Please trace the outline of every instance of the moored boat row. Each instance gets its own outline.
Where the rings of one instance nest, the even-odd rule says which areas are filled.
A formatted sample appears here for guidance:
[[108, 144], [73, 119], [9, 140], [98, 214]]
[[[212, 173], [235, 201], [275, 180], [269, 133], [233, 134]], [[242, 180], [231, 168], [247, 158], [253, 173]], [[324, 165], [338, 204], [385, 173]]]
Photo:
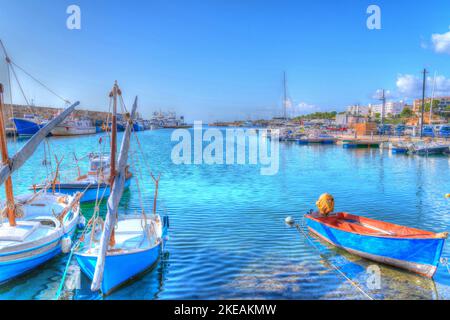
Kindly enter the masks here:
[[[119, 216], [119, 205], [124, 189], [129, 187], [131, 178], [138, 178], [129, 171], [128, 158], [130, 139], [137, 108], [137, 96], [134, 102], [131, 113], [123, 116], [125, 126], [119, 154], [117, 157], [117, 104], [119, 100], [123, 104], [120, 89], [116, 82], [109, 96], [113, 106], [110, 139], [110, 154], [89, 154], [90, 171], [82, 176], [80, 171], [77, 179], [69, 183], [60, 183], [59, 159], [55, 156], [57, 164], [50, 180], [40, 185], [34, 185], [29, 193], [18, 195], [14, 193], [12, 176], [35, 152], [39, 144], [50, 135], [78, 135], [95, 133], [96, 129], [89, 121], [68, 119], [79, 102], [75, 103], [46, 123], [35, 122], [35, 131], [28, 132], [31, 137], [13, 157], [9, 157], [8, 152], [4, 114], [3, 85], [0, 83], [0, 148], [1, 154], [0, 181], [5, 187], [6, 200], [0, 204], [0, 285], [37, 268], [62, 252], [74, 254], [83, 272], [92, 279], [92, 290], [106, 294], [156, 263], [159, 258], [168, 226], [168, 217], [159, 215], [156, 210], [159, 179], [150, 174], [155, 184], [155, 196], [153, 200], [153, 211], [148, 215], [142, 201], [141, 216], [137, 217]], [[95, 200], [96, 204], [90, 220], [86, 225], [80, 209], [80, 201]], [[104, 197], [108, 198], [106, 219], [104, 224], [99, 214], [99, 206]], [[82, 228], [82, 237], [71, 244], [77, 228]], [[145, 155], [141, 154], [138, 160], [145, 161]], [[144, 175], [139, 170], [139, 177]]]

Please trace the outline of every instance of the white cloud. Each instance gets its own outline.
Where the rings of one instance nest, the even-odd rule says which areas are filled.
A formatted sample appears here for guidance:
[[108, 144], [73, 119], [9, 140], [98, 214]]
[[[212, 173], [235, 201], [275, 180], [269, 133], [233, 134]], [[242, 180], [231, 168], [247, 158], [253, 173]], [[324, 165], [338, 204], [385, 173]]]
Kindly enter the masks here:
[[306, 102], [300, 102], [292, 107], [289, 111], [292, 112], [293, 116], [308, 114], [321, 111], [320, 107], [317, 106], [313, 104], [310, 104]]
[[[419, 98], [422, 94], [422, 88], [423, 82], [422, 78], [414, 75], [407, 74], [405, 75], [399, 75], [396, 82], [397, 90], [399, 94], [407, 98]], [[435, 96], [445, 96], [450, 95], [450, 79], [445, 77], [441, 75], [437, 75], [435, 81], [435, 88], [434, 92]], [[434, 77], [428, 76], [426, 80], [426, 87], [427, 95], [430, 96], [433, 87]]]
[[[384, 89], [377, 89], [373, 95], [372, 94], [372, 99], [381, 99], [382, 95], [382, 90]], [[385, 90], [385, 98], [387, 99], [392, 98], [394, 97], [393, 93], [389, 90]]]
[[450, 54], [450, 31], [446, 32], [448, 33], [439, 34], [439, 33], [434, 34], [433, 33], [431, 37], [434, 48], [435, 51], [439, 53], [445, 53]]

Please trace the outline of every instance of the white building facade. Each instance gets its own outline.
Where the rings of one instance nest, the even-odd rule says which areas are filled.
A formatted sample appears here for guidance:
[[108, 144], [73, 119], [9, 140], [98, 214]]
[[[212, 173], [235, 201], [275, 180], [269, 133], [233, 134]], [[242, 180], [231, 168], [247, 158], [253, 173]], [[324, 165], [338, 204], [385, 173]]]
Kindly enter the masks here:
[[[393, 116], [398, 115], [403, 111], [405, 104], [402, 102], [386, 102], [384, 110], [384, 116], [391, 115]], [[381, 115], [383, 114], [383, 105], [381, 104], [369, 104], [370, 114], [374, 115], [378, 113]]]
[[347, 113], [351, 115], [353, 115], [360, 116], [358, 115], [364, 116], [368, 115], [370, 110], [369, 106], [353, 105], [352, 105], [347, 107]]

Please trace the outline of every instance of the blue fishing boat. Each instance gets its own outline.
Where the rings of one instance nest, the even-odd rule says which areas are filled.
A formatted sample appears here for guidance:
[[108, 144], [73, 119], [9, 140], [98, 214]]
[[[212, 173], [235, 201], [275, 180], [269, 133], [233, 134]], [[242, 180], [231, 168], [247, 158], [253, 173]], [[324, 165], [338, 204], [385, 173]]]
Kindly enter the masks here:
[[[121, 121], [117, 120], [116, 126], [117, 130], [117, 132], [123, 132], [125, 129], [125, 124]], [[111, 122], [108, 124], [107, 131], [111, 131], [112, 124]]]
[[[115, 175], [118, 125], [117, 124], [117, 105], [114, 103], [112, 114], [110, 151], [109, 155], [93, 153], [89, 154], [90, 168], [87, 173], [82, 175], [78, 168], [78, 176], [75, 180], [67, 182], [53, 181], [52, 184], [55, 190], [60, 193], [71, 195], [81, 191], [83, 195], [80, 202], [90, 202], [109, 197], [111, 190], [111, 185]], [[130, 185], [132, 174], [129, 170], [128, 164], [125, 168], [125, 175], [124, 188], [128, 188]], [[44, 184], [34, 185], [30, 189], [37, 190], [41, 190], [46, 187], [45, 182]], [[98, 143], [102, 143], [101, 137]]]
[[[68, 195], [72, 195], [78, 192], [84, 193], [79, 201], [83, 203], [96, 201], [100, 197], [107, 198], [110, 194], [111, 189], [110, 186], [111, 159], [109, 155], [93, 153], [89, 155], [90, 169], [86, 174], [79, 176], [76, 180], [69, 182], [55, 182], [54, 185], [55, 190], [59, 193]], [[129, 188], [131, 181], [132, 175], [127, 166], [126, 171], [125, 188]], [[30, 189], [37, 191], [44, 189], [47, 184], [39, 184], [31, 187]]]
[[336, 246], [356, 255], [372, 260], [390, 265], [429, 277], [433, 277], [439, 263], [443, 247], [448, 233], [435, 233], [367, 218], [341, 212], [336, 214], [324, 215], [317, 213], [305, 214], [308, 229], [320, 238]]
[[[167, 216], [162, 222], [160, 217], [158, 215], [147, 218], [147, 232], [142, 232], [142, 218], [119, 220], [115, 232], [115, 241], [114, 250], [110, 250], [107, 254], [105, 260], [105, 266], [100, 289], [103, 294], [107, 295], [122, 284], [132, 278], [142, 273], [152, 267], [159, 259], [162, 248], [162, 239], [166, 236], [168, 224]], [[83, 272], [92, 280], [93, 279], [98, 259], [97, 252], [88, 245], [83, 249], [79, 250], [75, 254], [78, 263]], [[85, 238], [89, 239], [90, 235]]]
[[145, 129], [145, 127], [142, 121], [141, 120], [137, 120], [133, 122], [133, 130], [137, 132], [138, 131], [144, 131]]
[[43, 128], [48, 121], [46, 121], [39, 117], [35, 115], [31, 114], [27, 114], [22, 118], [11, 118], [11, 120], [14, 124], [18, 135], [21, 136], [31, 136], [35, 134], [42, 128]]
[[[132, 127], [132, 120], [136, 112], [137, 104], [137, 96], [136, 98], [122, 140], [116, 176], [112, 182], [112, 190], [107, 202], [107, 212], [105, 222], [98, 225], [100, 229], [96, 227], [97, 217], [93, 216], [92, 227], [89, 234], [82, 240], [80, 247], [73, 251], [82, 271], [92, 280], [91, 287], [92, 292], [100, 290], [102, 294], [106, 295], [116, 288], [154, 265], [159, 258], [168, 225], [168, 217], [162, 219], [156, 212], [159, 177], [156, 179], [151, 175], [155, 182], [155, 195], [153, 203], [153, 215], [147, 215], [143, 207], [140, 217], [135, 218], [128, 216], [122, 219], [118, 219], [119, 211], [119, 203], [123, 194], [126, 175], [126, 170]], [[110, 95], [114, 100], [114, 105], [117, 100], [117, 96], [120, 90], [116, 82]], [[110, 172], [116, 172], [114, 168]]]

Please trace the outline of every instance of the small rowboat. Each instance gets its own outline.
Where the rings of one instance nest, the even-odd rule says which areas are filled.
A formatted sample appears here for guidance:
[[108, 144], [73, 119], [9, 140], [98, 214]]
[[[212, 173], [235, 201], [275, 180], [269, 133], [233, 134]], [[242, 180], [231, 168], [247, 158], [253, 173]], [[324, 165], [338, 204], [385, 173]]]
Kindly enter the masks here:
[[316, 213], [306, 214], [305, 216], [309, 230], [320, 238], [336, 246], [356, 255], [417, 273], [427, 277], [433, 277], [438, 265], [447, 233], [435, 233], [371, 219], [342, 212], [326, 216]]

